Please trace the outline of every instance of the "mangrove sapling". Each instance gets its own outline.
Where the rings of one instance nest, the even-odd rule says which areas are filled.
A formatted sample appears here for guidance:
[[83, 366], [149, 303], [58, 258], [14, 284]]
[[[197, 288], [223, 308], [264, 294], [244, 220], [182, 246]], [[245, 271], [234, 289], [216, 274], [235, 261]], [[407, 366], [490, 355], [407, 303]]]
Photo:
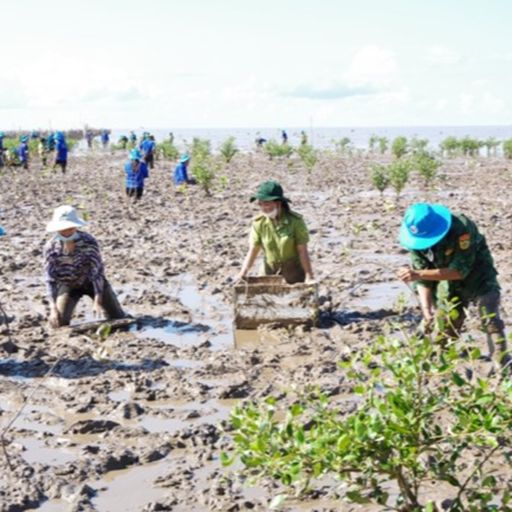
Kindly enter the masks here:
[[413, 137], [410, 142], [409, 144], [410, 152], [414, 155], [425, 153], [427, 149], [429, 143], [428, 139], [420, 139], [416, 137]]
[[316, 163], [318, 159], [317, 155], [317, 151], [311, 145], [307, 144], [302, 144], [297, 148], [297, 152], [299, 156], [307, 171], [311, 172]]
[[382, 199], [385, 190], [389, 185], [390, 182], [387, 167], [383, 165], [376, 164], [372, 167], [371, 174], [371, 180], [374, 187], [379, 191]]
[[161, 142], [157, 144], [156, 149], [156, 156], [163, 159], [167, 159], [172, 161], [176, 161], [179, 155], [179, 150], [171, 141], [167, 140]]
[[232, 159], [239, 150], [236, 145], [235, 138], [231, 136], [222, 143], [220, 148], [220, 152], [225, 160], [226, 164], [229, 164]]
[[343, 138], [337, 141], [335, 141], [335, 147], [337, 152], [341, 154], [345, 154], [350, 148], [351, 142], [350, 138], [346, 137], [343, 137]]
[[503, 150], [504, 156], [508, 159], [512, 159], [512, 139], [506, 139], [508, 140], [503, 141]]
[[379, 143], [379, 150], [380, 154], [385, 154], [387, 151], [389, 146], [389, 142], [387, 138], [385, 137], [379, 137], [378, 141]]
[[487, 147], [486, 148], [487, 157], [493, 156], [497, 156], [497, 149], [500, 145], [501, 143], [502, 142], [493, 137], [490, 137], [484, 141], [483, 142], [483, 146]]
[[[280, 398], [269, 397], [259, 404], [251, 403], [235, 407], [231, 414], [232, 452], [220, 454], [221, 463], [226, 466], [239, 459], [243, 465], [242, 474], [258, 481], [267, 479], [280, 481], [286, 492], [282, 496], [298, 494], [324, 484], [323, 478], [333, 477], [343, 481], [342, 493], [344, 499], [362, 504], [378, 504], [385, 510], [408, 512], [440, 511], [427, 489], [442, 488], [444, 493], [443, 509], [452, 512], [497, 512], [496, 503], [500, 503], [499, 511], [512, 512], [511, 499], [506, 475], [498, 479], [495, 475], [495, 467], [509, 468], [508, 455], [512, 446], [512, 380], [498, 376], [480, 377], [477, 372], [480, 350], [458, 339], [442, 349], [436, 340], [428, 336], [408, 336], [402, 326], [394, 325], [393, 332], [402, 332], [401, 336], [380, 336], [368, 347], [345, 355], [339, 365], [358, 400], [351, 400], [352, 407], [343, 407], [321, 392], [307, 388]], [[390, 492], [390, 482], [394, 482], [397, 492]], [[473, 372], [465, 371], [469, 364]]]
[[290, 157], [294, 150], [292, 146], [287, 143], [283, 144], [278, 143], [273, 139], [271, 139], [265, 143], [263, 147], [264, 151], [269, 157], [271, 160], [275, 157]]
[[376, 146], [379, 142], [379, 137], [376, 135], [374, 134], [373, 133], [369, 139], [368, 144], [369, 152], [373, 153], [375, 150]]
[[483, 142], [473, 138], [466, 136], [460, 140], [460, 145], [463, 155], [466, 156], [474, 157], [479, 155], [479, 151], [483, 144]]
[[396, 193], [397, 202], [401, 193], [408, 181], [411, 168], [411, 161], [404, 159], [397, 159], [388, 166], [388, 171], [389, 183]]
[[207, 139], [203, 139], [194, 137], [191, 144], [189, 148], [190, 155], [193, 161], [195, 159], [202, 160], [207, 159], [211, 154], [211, 142]]
[[426, 152], [416, 155], [413, 159], [413, 164], [418, 171], [421, 176], [424, 180], [425, 186], [427, 189], [431, 187], [432, 182], [436, 176], [438, 168], [440, 167], [440, 163], [433, 155]]
[[398, 136], [393, 140], [391, 150], [396, 159], [399, 159], [406, 155], [408, 151], [408, 147], [407, 138], [403, 136]]
[[443, 140], [440, 144], [440, 148], [443, 155], [447, 156], [449, 158], [453, 158], [457, 153], [461, 151], [461, 143], [456, 137], [450, 136]]

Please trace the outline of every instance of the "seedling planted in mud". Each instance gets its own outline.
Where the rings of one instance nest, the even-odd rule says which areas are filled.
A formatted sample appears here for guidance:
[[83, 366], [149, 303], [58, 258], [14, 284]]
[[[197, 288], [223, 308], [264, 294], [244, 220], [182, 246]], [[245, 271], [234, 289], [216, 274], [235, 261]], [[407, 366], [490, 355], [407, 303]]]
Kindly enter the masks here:
[[271, 159], [275, 157], [290, 157], [293, 152], [293, 147], [287, 143], [283, 144], [278, 143], [273, 139], [271, 139], [265, 143], [263, 147], [265, 152], [269, 157]]
[[[431, 497], [428, 488], [442, 488], [445, 496], [442, 509], [451, 512], [497, 512], [496, 503], [500, 503], [499, 511], [512, 512], [511, 497], [506, 478], [495, 477], [496, 467], [509, 467], [508, 454], [512, 445], [512, 381], [498, 377], [480, 378], [476, 371], [480, 351], [458, 340], [441, 349], [437, 341], [429, 337], [406, 335], [402, 326], [394, 325], [393, 330], [402, 336], [379, 336], [370, 347], [345, 355], [339, 365], [358, 400], [351, 400], [352, 407], [344, 407], [317, 390], [309, 388], [286, 397], [286, 405], [281, 405], [282, 398], [267, 397], [260, 405], [252, 403], [235, 407], [231, 415], [233, 453], [221, 453], [221, 462], [227, 466], [239, 459], [244, 467], [241, 473], [255, 481], [278, 480], [284, 488], [280, 502], [288, 496], [299, 495], [324, 485], [326, 478], [333, 477], [344, 482], [338, 489], [346, 500], [361, 504], [378, 504], [385, 510], [408, 512], [432, 512], [441, 510]], [[464, 369], [472, 365], [471, 377]]]
[[398, 200], [401, 193], [407, 183], [409, 176], [411, 165], [410, 161], [402, 159], [397, 159], [388, 166], [388, 170], [389, 182], [391, 186], [396, 192], [396, 199]]
[[311, 172], [316, 163], [318, 159], [317, 155], [317, 151], [311, 145], [307, 144], [303, 144], [297, 149], [297, 153], [298, 153], [304, 165], [308, 172]]
[[437, 174], [437, 171], [440, 166], [440, 162], [432, 155], [426, 152], [424, 152], [417, 155], [413, 158], [413, 164], [416, 168], [424, 180], [425, 186], [426, 188], [430, 188], [431, 185]]
[[220, 152], [224, 158], [225, 161], [228, 165], [232, 159], [239, 150], [236, 146], [235, 137], [230, 137], [225, 140], [222, 144], [220, 148]]
[[376, 164], [372, 167], [371, 176], [372, 183], [375, 188], [379, 191], [382, 197], [385, 190], [389, 185], [390, 182], [387, 168], [385, 166]]
[[406, 137], [402, 136], [398, 136], [393, 140], [392, 147], [392, 153], [395, 157], [395, 158], [399, 159], [406, 155], [408, 151], [408, 146]]

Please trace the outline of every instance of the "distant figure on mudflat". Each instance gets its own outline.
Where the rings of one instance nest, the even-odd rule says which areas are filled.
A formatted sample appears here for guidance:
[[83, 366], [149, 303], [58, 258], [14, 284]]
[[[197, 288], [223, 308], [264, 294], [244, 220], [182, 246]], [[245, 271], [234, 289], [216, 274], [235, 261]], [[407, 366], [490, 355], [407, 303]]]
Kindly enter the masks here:
[[288, 140], [288, 136], [286, 131], [284, 130], [282, 130], [281, 135], [282, 140], [282, 144], [287, 144]]
[[250, 202], [257, 201], [262, 212], [254, 218], [252, 222], [250, 237], [250, 246], [237, 279], [242, 281], [246, 277], [261, 250], [263, 250], [264, 259], [262, 271], [262, 275], [282, 275], [286, 282], [290, 284], [301, 282], [314, 282], [314, 277], [307, 246], [309, 239], [309, 233], [302, 216], [290, 209], [289, 204], [290, 200], [284, 196], [283, 190], [280, 184], [274, 181], [267, 181], [260, 184], [256, 193], [250, 198]]
[[148, 169], [147, 166], [143, 160], [141, 152], [137, 149], [132, 149], [130, 152], [130, 157], [124, 168], [126, 176], [125, 184], [126, 190], [126, 195], [131, 198], [136, 202], [142, 197], [144, 188], [145, 179], [149, 177]]
[[29, 137], [27, 136], [20, 136], [20, 145], [18, 146], [17, 153], [20, 164], [24, 169], [29, 169], [29, 147], [28, 143]]
[[145, 163], [149, 169], [154, 169], [154, 155], [156, 147], [156, 143], [153, 136], [146, 131], [143, 136], [143, 139], [140, 144], [139, 148], [142, 153], [143, 159]]
[[109, 144], [110, 138], [109, 130], [103, 129], [101, 132], [101, 137], [100, 135], [102, 145], [105, 150], [107, 148]]
[[61, 167], [62, 174], [65, 174], [67, 166], [68, 148], [64, 133], [61, 131], [57, 131], [55, 134], [55, 149], [56, 153], [55, 158], [55, 162], [53, 166], [53, 170], [55, 171], [56, 167], [59, 166]]
[[84, 226], [85, 222], [79, 218], [75, 207], [64, 205], [55, 209], [51, 221], [47, 224], [46, 231], [55, 234], [44, 246], [44, 269], [50, 304], [49, 324], [53, 327], [59, 327], [69, 324], [75, 308], [81, 297], [87, 295], [93, 299], [93, 310], [96, 316], [102, 316], [103, 312], [108, 319], [124, 318], [125, 314], [120, 305], [115, 294], [106, 278], [99, 247], [95, 238], [91, 235], [78, 229]]
[[303, 129], [301, 132], [301, 139], [300, 143], [302, 146], [307, 145], [308, 141], [308, 138], [306, 133]]
[[181, 156], [178, 164], [175, 168], [173, 176], [173, 182], [175, 186], [181, 185], [192, 184], [196, 184], [196, 180], [192, 178], [189, 178], [188, 173], [188, 167], [190, 160], [190, 156], [186, 153]]
[[85, 134], [86, 141], [88, 149], [92, 149], [93, 143], [93, 138], [94, 138], [93, 134], [91, 130], [87, 130]]

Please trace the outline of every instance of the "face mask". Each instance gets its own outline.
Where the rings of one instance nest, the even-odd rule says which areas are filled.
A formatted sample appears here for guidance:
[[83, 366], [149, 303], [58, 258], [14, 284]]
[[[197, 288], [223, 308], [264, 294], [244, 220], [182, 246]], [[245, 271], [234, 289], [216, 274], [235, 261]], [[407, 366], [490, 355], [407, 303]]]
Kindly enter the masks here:
[[275, 208], [275, 209], [267, 213], [264, 213], [265, 216], [270, 219], [276, 219], [278, 216], [279, 212], [278, 208]]
[[75, 241], [79, 236], [79, 232], [77, 231], [76, 230], [73, 234], [68, 237], [66, 237], [58, 233], [55, 236], [56, 239], [62, 242], [66, 242]]

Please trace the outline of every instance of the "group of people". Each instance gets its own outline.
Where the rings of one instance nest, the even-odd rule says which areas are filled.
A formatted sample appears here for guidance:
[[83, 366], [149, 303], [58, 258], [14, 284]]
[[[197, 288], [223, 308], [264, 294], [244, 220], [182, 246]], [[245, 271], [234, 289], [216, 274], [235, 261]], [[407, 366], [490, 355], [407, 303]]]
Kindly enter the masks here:
[[[419, 299], [425, 332], [429, 332], [436, 318], [436, 311], [442, 300], [448, 301], [456, 311], [443, 335], [446, 339], [459, 337], [468, 305], [473, 302], [478, 306], [482, 328], [486, 332], [490, 357], [499, 347], [499, 359], [504, 368], [511, 364], [503, 322], [500, 315], [500, 287], [493, 259], [485, 239], [474, 222], [465, 215], [453, 213], [443, 205], [416, 202], [406, 210], [400, 229], [399, 242], [411, 255], [411, 265], [397, 270], [397, 277], [406, 283], [412, 283]], [[44, 250], [46, 280], [51, 307], [50, 322], [53, 326], [67, 325], [79, 298], [85, 295], [92, 297], [95, 311], [103, 311], [108, 318], [121, 318], [125, 315], [105, 275], [98, 244], [93, 236], [81, 230], [85, 224], [72, 206], [62, 206], [56, 209], [46, 230], [54, 235], [47, 243]], [[287, 283], [314, 283], [315, 277], [308, 250], [309, 234], [304, 218], [290, 207], [291, 200], [286, 197], [280, 184], [274, 181], [267, 181], [260, 184], [255, 194], [250, 197], [250, 202], [256, 202], [261, 212], [252, 219], [249, 248], [236, 281], [246, 280], [259, 254], [263, 253], [262, 275], [281, 275]], [[131, 152], [130, 165], [139, 167], [139, 172], [148, 173], [138, 149]], [[137, 195], [138, 183], [134, 182], [126, 193]]]
[[37, 141], [37, 151], [40, 158], [42, 169], [47, 167], [49, 154], [55, 153], [55, 159], [52, 168], [54, 171], [58, 165], [64, 174], [66, 171], [68, 156], [68, 146], [65, 135], [63, 131], [58, 131], [54, 132], [50, 132], [47, 136], [41, 135], [37, 132], [34, 132], [30, 135], [23, 135], [19, 137], [19, 145], [9, 153], [7, 149], [4, 145], [5, 136], [5, 132], [0, 132], [0, 168], [4, 166], [18, 166], [28, 170], [30, 161], [30, 148], [29, 143], [31, 139]]

